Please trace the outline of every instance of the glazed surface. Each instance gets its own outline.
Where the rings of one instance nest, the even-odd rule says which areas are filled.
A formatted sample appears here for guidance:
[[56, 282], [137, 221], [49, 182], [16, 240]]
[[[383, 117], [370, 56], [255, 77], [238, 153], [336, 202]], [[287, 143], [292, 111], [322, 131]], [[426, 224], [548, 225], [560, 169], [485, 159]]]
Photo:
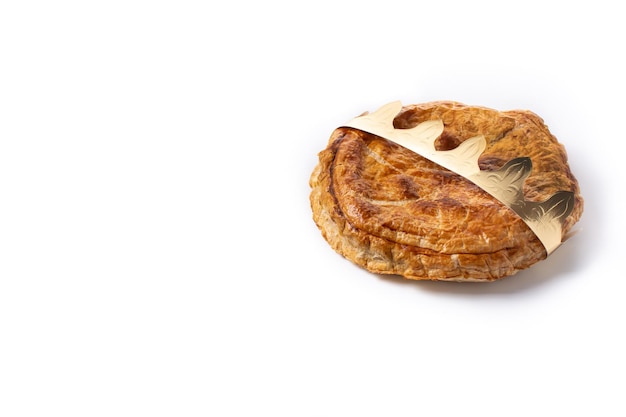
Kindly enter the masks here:
[[[341, 128], [334, 131], [310, 179], [313, 218], [327, 241], [338, 252], [355, 263], [374, 273], [402, 275], [407, 278], [467, 281], [489, 281], [513, 274], [545, 258], [545, 249], [525, 223], [506, 206], [466, 179], [398, 145], [379, 137], [352, 128]], [[465, 140], [478, 135], [485, 135], [487, 147], [479, 160], [480, 170], [496, 170], [512, 159], [522, 156], [531, 157], [533, 169], [524, 186], [525, 198], [532, 201], [543, 201], [559, 190], [575, 192], [574, 208], [563, 225], [563, 234], [567, 233], [582, 214], [583, 203], [578, 185], [568, 166], [565, 149], [549, 131], [539, 116], [527, 111], [500, 111], [452, 102], [435, 102], [404, 107], [394, 121], [395, 129], [410, 128], [426, 120], [442, 119], [445, 129], [435, 143], [438, 150], [453, 149]]]

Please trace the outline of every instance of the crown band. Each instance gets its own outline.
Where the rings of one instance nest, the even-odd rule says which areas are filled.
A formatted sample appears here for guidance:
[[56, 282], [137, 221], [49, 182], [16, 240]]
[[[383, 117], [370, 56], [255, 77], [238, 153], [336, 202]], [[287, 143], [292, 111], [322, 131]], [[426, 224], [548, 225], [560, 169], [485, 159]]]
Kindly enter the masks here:
[[434, 146], [434, 142], [443, 132], [444, 126], [441, 120], [426, 121], [410, 129], [394, 129], [393, 120], [402, 108], [401, 101], [396, 101], [388, 104], [373, 112], [355, 118], [343, 126], [360, 130], [387, 139], [416, 153], [469, 180], [510, 208], [525, 222], [541, 242], [549, 256], [562, 242], [562, 221], [573, 211], [574, 193], [567, 191], [559, 191], [544, 202], [534, 202], [525, 200], [523, 192], [523, 183], [532, 170], [532, 163], [529, 157], [514, 158], [497, 171], [481, 171], [478, 165], [478, 159], [487, 146], [484, 136], [476, 136], [462, 142], [457, 148], [447, 151], [437, 151]]

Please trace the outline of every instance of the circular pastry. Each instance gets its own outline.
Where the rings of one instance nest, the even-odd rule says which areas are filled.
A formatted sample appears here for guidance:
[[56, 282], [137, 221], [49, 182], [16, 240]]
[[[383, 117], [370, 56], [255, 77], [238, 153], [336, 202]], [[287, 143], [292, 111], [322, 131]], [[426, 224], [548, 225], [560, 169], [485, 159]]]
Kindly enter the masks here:
[[[399, 275], [415, 280], [491, 281], [510, 275], [529, 267], [547, 256], [546, 248], [523, 219], [506, 205], [467, 179], [387, 139], [354, 128], [340, 127], [332, 133], [326, 149], [319, 153], [319, 161], [310, 178], [313, 219], [332, 248], [351, 261], [374, 273]], [[486, 148], [477, 161], [481, 171], [497, 171], [515, 158], [528, 157], [532, 163], [532, 170], [523, 183], [524, 197], [528, 204], [543, 203], [559, 192], [566, 191], [573, 196], [561, 227], [562, 238], [582, 216], [583, 202], [577, 181], [570, 170], [565, 149], [549, 131], [541, 118], [532, 112], [520, 110], [502, 112], [488, 108], [441, 101], [403, 107], [393, 120], [394, 129], [408, 129], [428, 120], [442, 120], [444, 130], [434, 143], [438, 151], [452, 150], [471, 137], [483, 135], [486, 141]]]

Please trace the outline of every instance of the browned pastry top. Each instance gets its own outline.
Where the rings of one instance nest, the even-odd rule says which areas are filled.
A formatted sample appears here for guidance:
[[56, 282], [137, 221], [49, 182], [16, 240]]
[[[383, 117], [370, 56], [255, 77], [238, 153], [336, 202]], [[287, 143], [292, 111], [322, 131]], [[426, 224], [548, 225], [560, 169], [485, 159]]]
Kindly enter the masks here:
[[[350, 128], [340, 128], [333, 133], [326, 150], [320, 153], [320, 163], [311, 177], [311, 202], [315, 220], [330, 244], [344, 256], [374, 272], [398, 274], [417, 279], [490, 280], [512, 274], [546, 257], [543, 246], [529, 228], [512, 210], [466, 179], [398, 145], [374, 135]], [[582, 214], [582, 201], [577, 182], [570, 171], [565, 150], [550, 133], [540, 117], [528, 111], [500, 111], [452, 102], [434, 102], [404, 107], [394, 121], [394, 128], [411, 128], [426, 120], [441, 119], [445, 129], [435, 144], [438, 150], [453, 149], [465, 140], [478, 135], [485, 136], [488, 145], [479, 160], [480, 170], [496, 170], [512, 159], [522, 156], [530, 157], [534, 168], [524, 184], [525, 199], [533, 201], [544, 201], [560, 190], [575, 192], [574, 208], [563, 225], [563, 234], [567, 233]]]

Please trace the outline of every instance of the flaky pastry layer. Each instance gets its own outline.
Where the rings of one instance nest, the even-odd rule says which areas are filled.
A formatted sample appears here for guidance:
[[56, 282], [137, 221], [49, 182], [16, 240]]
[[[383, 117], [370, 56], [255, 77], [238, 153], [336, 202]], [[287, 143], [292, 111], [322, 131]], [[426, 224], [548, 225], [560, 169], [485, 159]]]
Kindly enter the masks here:
[[[344, 257], [374, 273], [402, 275], [406, 278], [461, 281], [490, 281], [514, 274], [545, 258], [545, 249], [530, 229], [512, 210], [466, 179], [398, 145], [379, 137], [350, 128], [339, 128], [334, 131], [325, 150], [319, 154], [319, 161], [310, 178], [311, 193], [310, 198], [314, 220], [331, 246]], [[445, 130], [435, 144], [438, 150], [453, 149], [465, 140], [478, 135], [485, 135], [487, 146], [479, 161], [480, 170], [496, 170], [512, 159], [522, 156], [531, 157], [533, 169], [524, 186], [526, 200], [544, 201], [560, 190], [575, 192], [575, 206], [563, 225], [563, 234], [567, 233], [582, 214], [583, 202], [577, 182], [569, 169], [565, 149], [549, 131], [541, 118], [528, 111], [500, 111], [452, 102], [433, 102], [404, 107], [394, 121], [395, 129], [410, 128], [426, 120], [442, 119]]]

